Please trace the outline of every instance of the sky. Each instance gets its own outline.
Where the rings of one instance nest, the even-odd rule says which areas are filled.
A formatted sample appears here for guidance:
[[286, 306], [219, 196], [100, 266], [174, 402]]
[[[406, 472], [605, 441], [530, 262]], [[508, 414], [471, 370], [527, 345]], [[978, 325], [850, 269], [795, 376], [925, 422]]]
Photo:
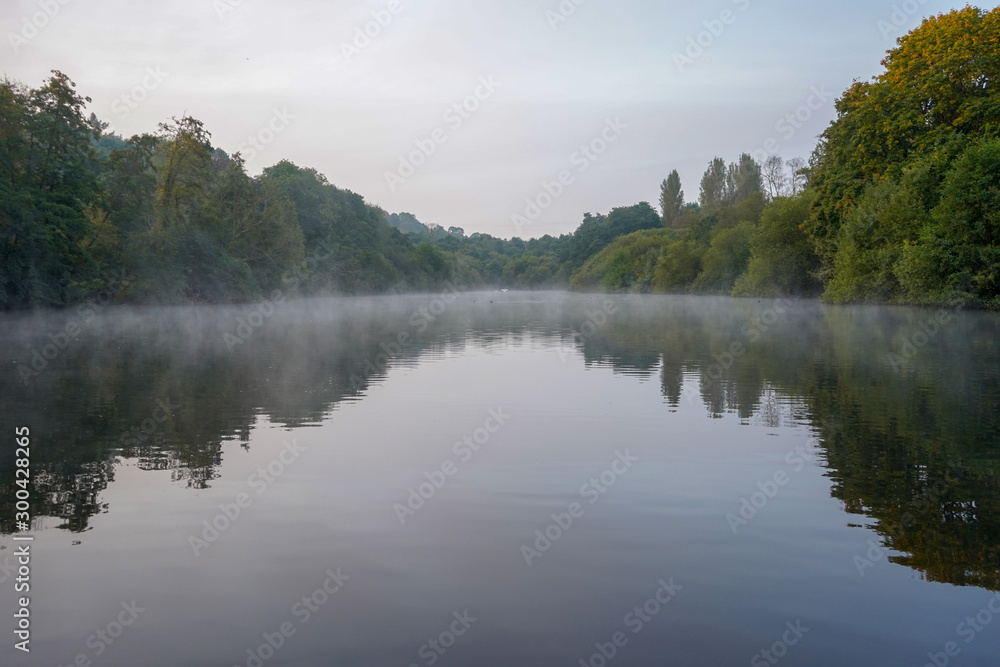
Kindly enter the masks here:
[[713, 156], [734, 162], [741, 153], [808, 158], [820, 133], [836, 117], [835, 100], [853, 81], [878, 75], [885, 52], [925, 17], [965, 5], [931, 0], [852, 0], [830, 3], [748, 0], [684, 3], [665, 0], [146, 0], [5, 0], [0, 7], [0, 73], [34, 88], [58, 68], [75, 81], [91, 110], [123, 136], [156, 131], [159, 123], [188, 114], [204, 122], [215, 146], [242, 154], [252, 175], [283, 159], [323, 172], [329, 181], [390, 212], [411, 212], [422, 221], [506, 238], [571, 233], [587, 212], [596, 214], [646, 201], [657, 207], [660, 182], [677, 168], [688, 201], [697, 201], [700, 178]]

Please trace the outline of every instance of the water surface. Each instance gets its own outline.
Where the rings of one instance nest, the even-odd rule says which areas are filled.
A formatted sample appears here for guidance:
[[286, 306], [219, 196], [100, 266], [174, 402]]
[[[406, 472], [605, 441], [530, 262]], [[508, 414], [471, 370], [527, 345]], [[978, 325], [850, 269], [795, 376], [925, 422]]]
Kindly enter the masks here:
[[[0, 317], [5, 372], [0, 382], [0, 425], [9, 442], [0, 452], [0, 563], [12, 563], [15, 541], [13, 429], [28, 425], [32, 439], [32, 653], [15, 652], [10, 631], [0, 653], [4, 665], [69, 665], [81, 655], [95, 665], [372, 665], [797, 665], [922, 665], [943, 658], [956, 665], [995, 665], [1000, 651], [1000, 602], [991, 591], [1000, 590], [1000, 355], [994, 314], [883, 307], [827, 307], [811, 302], [702, 298], [489, 293], [308, 301], [267, 306], [74, 310], [47, 316]], [[5, 577], [0, 611], [8, 626], [15, 610], [13, 576]]]

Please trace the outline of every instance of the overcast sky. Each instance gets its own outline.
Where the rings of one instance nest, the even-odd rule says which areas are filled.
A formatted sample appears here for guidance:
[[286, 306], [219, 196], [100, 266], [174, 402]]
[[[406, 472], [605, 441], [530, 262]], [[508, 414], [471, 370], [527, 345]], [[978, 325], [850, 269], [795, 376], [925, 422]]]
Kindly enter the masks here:
[[[835, 116], [834, 99], [855, 79], [877, 75], [884, 52], [925, 16], [965, 5], [933, 0], [853, 0], [828, 3], [751, 0], [715, 0], [693, 4], [661, 0], [281, 0], [35, 0], [4, 0], [0, 7], [0, 70], [12, 78], [37, 87], [53, 68], [64, 71], [92, 101], [90, 109], [124, 135], [156, 131], [157, 123], [186, 113], [204, 121], [216, 145], [231, 153], [241, 149], [253, 174], [282, 159], [318, 169], [335, 185], [349, 189], [391, 212], [412, 211], [421, 221], [508, 237], [568, 233], [578, 226], [585, 212], [601, 213], [645, 200], [657, 205], [660, 181], [678, 168], [688, 201], [697, 199], [700, 176], [714, 155], [733, 161], [742, 152], [774, 151], [786, 158], [809, 156], [817, 136]], [[536, 217], [518, 233], [511, 215]], [[412, 174], [400, 165], [400, 157], [419, 164]], [[528, 211], [528, 198], [545, 206]], [[794, 125], [781, 119], [799, 112]], [[549, 201], [544, 184], [556, 195]], [[365, 29], [375, 37], [358, 38]]]

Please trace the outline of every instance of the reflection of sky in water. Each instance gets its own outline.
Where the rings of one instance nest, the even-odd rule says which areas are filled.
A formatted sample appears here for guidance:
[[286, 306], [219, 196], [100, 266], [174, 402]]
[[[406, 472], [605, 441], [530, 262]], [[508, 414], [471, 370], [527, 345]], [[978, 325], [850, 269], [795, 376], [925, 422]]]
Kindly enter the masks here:
[[[201, 339], [176, 340], [160, 320], [160, 344], [136, 345], [129, 331], [147, 335], [153, 325], [110, 328], [35, 388], [31, 398], [49, 417], [35, 429], [38, 463], [71, 480], [75, 461], [100, 468], [99, 452], [112, 459], [112, 473], [98, 475], [96, 508], [79, 533], [50, 529], [60, 522], [46, 517], [33, 546], [33, 614], [37, 629], [30, 661], [3, 647], [3, 664], [68, 664], [80, 652], [95, 657], [86, 639], [134, 599], [144, 611], [95, 665], [246, 665], [247, 651], [288, 621], [296, 631], [266, 665], [424, 665], [420, 649], [466, 610], [477, 620], [438, 661], [438, 665], [578, 664], [621, 629], [629, 639], [614, 660], [627, 665], [745, 664], [799, 619], [810, 630], [782, 661], [788, 665], [917, 664], [955, 639], [955, 625], [987, 604], [985, 589], [934, 583], [953, 575], [878, 561], [860, 577], [854, 559], [886, 536], [847, 525], [877, 523], [846, 508], [887, 516], [893, 505], [905, 505], [921, 465], [943, 465], [913, 433], [936, 433], [959, 453], [995, 461], [997, 444], [978, 426], [942, 417], [976, 388], [980, 405], [966, 405], [965, 421], [996, 406], [997, 357], [978, 346], [977, 327], [991, 324], [990, 315], [971, 315], [943, 338], [899, 378], [881, 362], [881, 350], [922, 311], [831, 311], [803, 304], [773, 336], [754, 343], [709, 387], [705, 368], [740, 334], [749, 302], [716, 300], [699, 311], [686, 300], [655, 300], [662, 315], [626, 297], [619, 313], [580, 345], [569, 336], [599, 299], [479, 296], [462, 301], [356, 391], [347, 380], [407, 324], [417, 299], [402, 300], [376, 319], [353, 301], [354, 312], [323, 315], [318, 326], [295, 310], [258, 332], [246, 349], [228, 356], [211, 347], [213, 322], [199, 322]], [[996, 486], [956, 480], [952, 494], [977, 494], [980, 520], [957, 553], [988, 555], [997, 529]], [[163, 395], [183, 405], [140, 455], [119, 450], [120, 434], [142, 421]], [[653, 596], [662, 577], [684, 587], [637, 635], [624, 622], [627, 614]], [[583, 511], [528, 567], [521, 551], [575, 502]], [[394, 508], [450, 461], [451, 475], [402, 526]], [[314, 593], [338, 566], [350, 579], [304, 622], [295, 605]], [[624, 451], [639, 459], [591, 502], [582, 491]], [[476, 433], [499, 407], [511, 418], [465, 461], [455, 444]], [[988, 664], [1000, 647], [994, 632], [962, 645], [962, 664]], [[942, 386], [947, 366], [990, 365], [992, 374]], [[739, 514], [743, 500], [771, 496], [735, 535], [726, 516]], [[903, 538], [947, 543], [954, 535], [923, 523]], [[212, 521], [228, 525], [194, 554], [191, 542]], [[223, 506], [231, 506], [246, 493], [238, 518], [222, 520]], [[60, 451], [64, 464], [46, 463], [43, 447]], [[57, 441], [55, 434], [77, 434], [81, 444]], [[72, 503], [71, 487], [51, 498]], [[12, 612], [12, 600], [4, 595], [0, 613]], [[817, 416], [837, 423], [825, 431]], [[292, 438], [302, 453], [288, 454]]]

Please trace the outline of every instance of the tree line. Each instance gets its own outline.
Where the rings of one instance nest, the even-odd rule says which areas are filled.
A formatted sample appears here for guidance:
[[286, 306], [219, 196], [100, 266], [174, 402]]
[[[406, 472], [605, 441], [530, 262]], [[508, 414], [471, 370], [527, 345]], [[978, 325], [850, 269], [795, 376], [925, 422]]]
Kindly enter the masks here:
[[80, 97], [70, 79], [57, 70], [43, 86], [34, 90], [7, 79], [0, 84], [0, 304], [7, 308], [70, 305], [99, 293], [113, 292], [116, 301], [154, 304], [245, 301], [292, 284], [295, 293], [370, 293], [407, 285], [415, 289], [433, 286], [438, 280], [437, 252], [419, 248], [385, 222], [385, 213], [367, 204], [360, 195], [334, 187], [319, 172], [283, 161], [251, 179], [239, 154], [231, 155], [212, 145], [210, 134], [199, 120], [186, 116], [160, 125], [158, 132], [125, 138], [106, 131], [107, 125], [83, 110], [89, 98]]
[[125, 138], [108, 132], [66, 75], [57, 71], [37, 90], [8, 79], [0, 81], [0, 306], [7, 309], [70, 305], [110, 291], [118, 303], [245, 302], [282, 288], [288, 295], [363, 294], [433, 289], [445, 284], [464, 288], [565, 289], [648, 292], [820, 296], [832, 302], [902, 302], [995, 307], [1000, 305], [1000, 100], [997, 91], [1000, 11], [967, 7], [927, 19], [887, 53], [882, 75], [851, 86], [837, 102], [837, 118], [824, 132], [809, 161], [770, 156], [761, 164], [745, 153], [730, 163], [714, 157], [701, 180], [697, 200], [688, 203], [676, 170], [662, 182], [658, 211], [646, 202], [586, 216], [574, 233], [533, 239], [507, 239], [424, 224], [408, 213], [391, 214], [332, 184], [318, 171], [282, 161], [251, 178], [239, 153], [230, 155], [212, 144], [211, 135], [199, 120], [187, 116], [161, 124], [157, 132]]

